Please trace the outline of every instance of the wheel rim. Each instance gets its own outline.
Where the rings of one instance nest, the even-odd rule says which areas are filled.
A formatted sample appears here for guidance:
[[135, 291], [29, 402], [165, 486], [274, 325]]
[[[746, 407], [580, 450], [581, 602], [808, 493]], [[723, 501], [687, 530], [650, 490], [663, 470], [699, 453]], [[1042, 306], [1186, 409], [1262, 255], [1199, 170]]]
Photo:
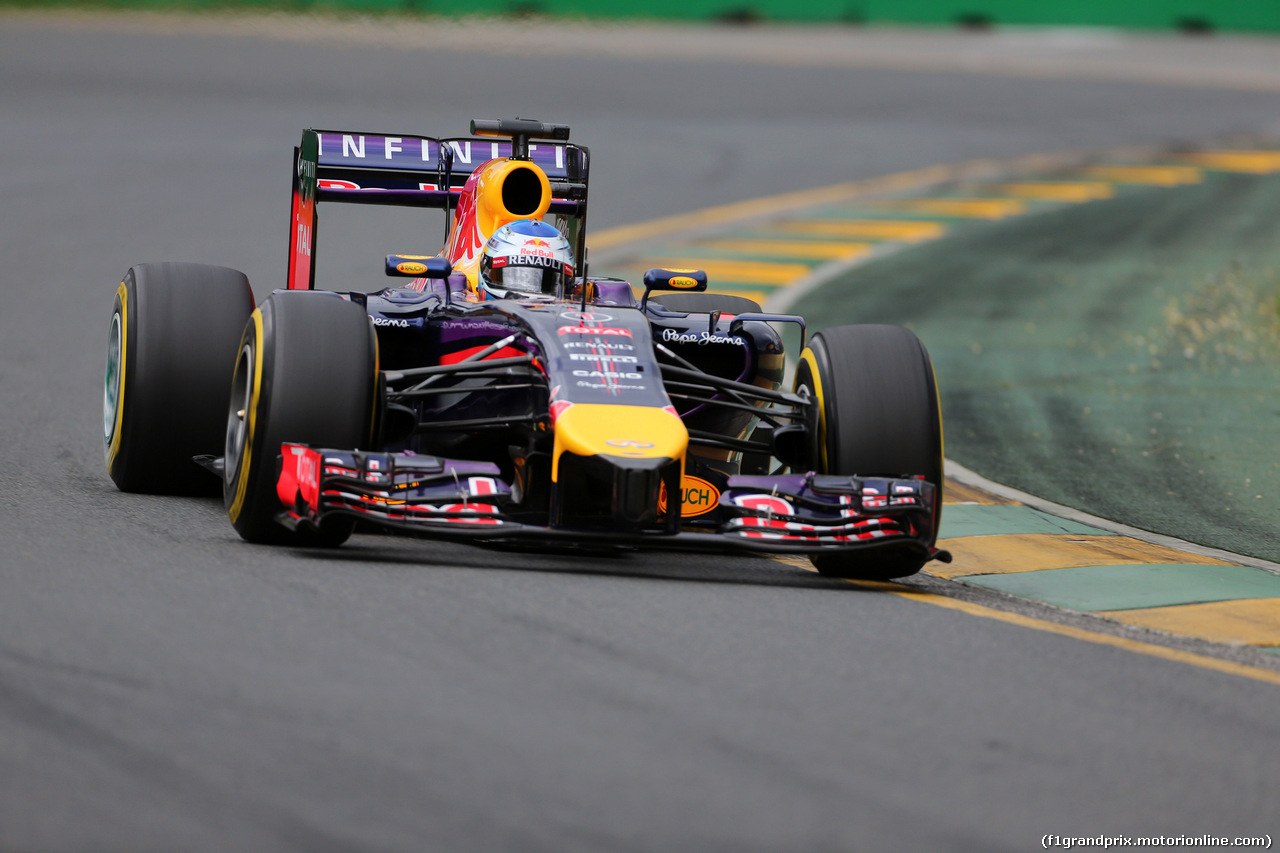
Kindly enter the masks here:
[[121, 313], [115, 312], [112, 318], [109, 337], [104, 378], [103, 418], [104, 440], [110, 445], [117, 429], [121, 386], [122, 338]]
[[230, 485], [236, 481], [243, 459], [248, 439], [248, 420], [252, 394], [252, 380], [254, 365], [254, 356], [252, 344], [246, 343], [240, 354], [234, 375], [228, 415], [224, 456], [224, 466], [226, 482]]

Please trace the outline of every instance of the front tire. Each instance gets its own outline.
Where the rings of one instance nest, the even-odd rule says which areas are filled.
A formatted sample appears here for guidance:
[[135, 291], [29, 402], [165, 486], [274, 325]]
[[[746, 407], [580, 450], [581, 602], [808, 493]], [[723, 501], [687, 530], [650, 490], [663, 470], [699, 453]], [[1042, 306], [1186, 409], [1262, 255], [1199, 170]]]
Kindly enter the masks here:
[[[828, 329], [815, 334], [800, 357], [794, 387], [804, 387], [820, 406], [813, 451], [819, 473], [893, 478], [920, 476], [935, 486], [933, 546], [941, 518], [943, 479], [943, 434], [936, 383], [929, 355], [915, 334], [905, 328], [883, 325], [855, 325]], [[812, 555], [811, 560], [821, 574], [845, 578], [883, 580], [915, 574], [929, 558], [917, 543], [866, 551]]]
[[186, 263], [139, 264], [129, 269], [117, 290], [109, 330], [103, 399], [104, 458], [111, 478], [122, 491], [158, 494], [217, 494], [217, 480], [191, 460], [194, 456], [221, 452], [225, 402], [229, 393], [237, 342], [255, 301], [245, 274], [228, 268]]
[[326, 292], [299, 291], [276, 293], [254, 312], [245, 326], [236, 361], [225, 425], [224, 503], [233, 526], [249, 542], [336, 546], [349, 538], [355, 523], [345, 519], [328, 524], [318, 533], [291, 532], [274, 520], [283, 508], [276, 493], [281, 443], [293, 442], [334, 449], [368, 449], [372, 443], [378, 367], [376, 334], [364, 308]]

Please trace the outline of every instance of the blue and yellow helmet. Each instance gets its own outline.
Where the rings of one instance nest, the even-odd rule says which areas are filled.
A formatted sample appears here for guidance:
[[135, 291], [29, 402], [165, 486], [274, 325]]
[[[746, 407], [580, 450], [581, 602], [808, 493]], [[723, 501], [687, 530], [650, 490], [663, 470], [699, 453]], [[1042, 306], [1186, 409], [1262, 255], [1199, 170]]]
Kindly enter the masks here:
[[574, 277], [573, 254], [569, 241], [554, 226], [538, 220], [516, 220], [498, 229], [485, 245], [479, 264], [479, 283], [482, 292], [490, 299], [540, 299], [555, 298]]

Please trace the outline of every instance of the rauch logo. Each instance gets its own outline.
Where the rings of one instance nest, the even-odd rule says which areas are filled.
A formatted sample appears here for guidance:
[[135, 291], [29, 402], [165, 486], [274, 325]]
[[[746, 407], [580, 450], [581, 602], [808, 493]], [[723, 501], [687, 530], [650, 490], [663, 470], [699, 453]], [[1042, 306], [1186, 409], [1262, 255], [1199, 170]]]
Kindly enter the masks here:
[[[720, 492], [713, 484], [701, 478], [690, 475], [684, 475], [681, 484], [682, 497], [681, 516], [685, 518], [699, 516], [707, 513], [717, 507], [720, 496]], [[667, 504], [665, 486], [660, 492], [658, 506], [659, 512], [665, 512]]]

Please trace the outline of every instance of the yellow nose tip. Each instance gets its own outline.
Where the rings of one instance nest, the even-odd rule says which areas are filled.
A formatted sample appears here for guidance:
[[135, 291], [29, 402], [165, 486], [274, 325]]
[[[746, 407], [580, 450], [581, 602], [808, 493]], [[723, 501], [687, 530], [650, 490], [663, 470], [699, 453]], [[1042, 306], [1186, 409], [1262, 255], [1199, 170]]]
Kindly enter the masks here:
[[628, 459], [683, 459], [688, 445], [688, 432], [679, 417], [671, 412], [660, 408], [601, 404], [575, 404], [562, 412], [555, 422], [555, 444], [551, 479], [558, 480], [558, 465], [561, 454], [566, 451], [581, 456], [610, 456]]

